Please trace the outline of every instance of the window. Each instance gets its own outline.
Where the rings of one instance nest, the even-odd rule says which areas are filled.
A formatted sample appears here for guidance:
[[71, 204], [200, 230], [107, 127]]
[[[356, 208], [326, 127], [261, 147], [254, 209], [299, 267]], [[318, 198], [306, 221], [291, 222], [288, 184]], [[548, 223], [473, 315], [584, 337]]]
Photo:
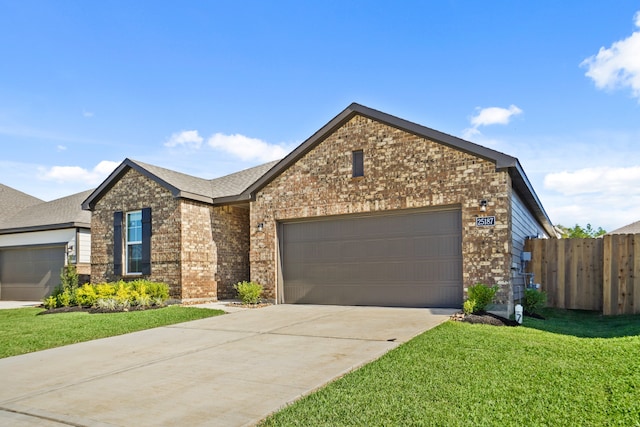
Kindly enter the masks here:
[[127, 212], [126, 214], [121, 211], [114, 212], [113, 271], [115, 276], [130, 275], [151, 275], [151, 227], [152, 223], [151, 218], [151, 208], [144, 208], [140, 210]]
[[133, 211], [126, 214], [126, 246], [125, 250], [126, 262], [126, 274], [142, 274], [142, 211]]
[[364, 176], [364, 171], [363, 150], [357, 150], [352, 152], [352, 177], [360, 177]]

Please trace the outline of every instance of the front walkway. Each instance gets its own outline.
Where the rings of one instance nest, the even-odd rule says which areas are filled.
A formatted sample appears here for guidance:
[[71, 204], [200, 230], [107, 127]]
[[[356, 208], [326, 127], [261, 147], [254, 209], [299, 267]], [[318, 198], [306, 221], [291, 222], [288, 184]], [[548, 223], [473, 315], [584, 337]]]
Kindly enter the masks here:
[[455, 310], [293, 305], [276, 305], [263, 308], [239, 311], [230, 314], [7, 358], [0, 360], [0, 425], [25, 426], [131, 426], [210, 425], [235, 426], [252, 425], [287, 404], [351, 370], [369, 362], [424, 331], [446, 321]]

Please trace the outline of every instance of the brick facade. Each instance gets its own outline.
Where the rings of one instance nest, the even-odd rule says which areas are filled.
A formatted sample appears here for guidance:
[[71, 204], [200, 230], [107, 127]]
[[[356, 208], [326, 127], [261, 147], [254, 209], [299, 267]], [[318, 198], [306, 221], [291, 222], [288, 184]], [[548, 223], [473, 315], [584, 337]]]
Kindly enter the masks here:
[[248, 209], [234, 206], [215, 207], [205, 203], [184, 199], [175, 198], [170, 191], [151, 179], [129, 168], [96, 203], [92, 215], [92, 283], [125, 279], [134, 279], [142, 276], [115, 277], [114, 273], [113, 246], [114, 238], [113, 215], [115, 211], [129, 212], [151, 206], [152, 212], [151, 262], [151, 275], [144, 278], [169, 284], [171, 298], [185, 302], [213, 301], [219, 298], [229, 298], [233, 296], [233, 284], [249, 278], [248, 257], [249, 244], [248, 237]]
[[[277, 276], [277, 250], [276, 223], [282, 220], [401, 209], [455, 206], [462, 208], [462, 226], [463, 285], [465, 289], [479, 282], [500, 286], [498, 298], [505, 306], [511, 304], [510, 277], [511, 182], [507, 171], [497, 171], [494, 163], [472, 155], [414, 135], [362, 116], [357, 115], [336, 130], [259, 191], [251, 205], [251, 224], [264, 223], [263, 232], [251, 227], [251, 279], [264, 285], [268, 298], [276, 298]], [[353, 150], [364, 150], [364, 177], [352, 178], [352, 154]], [[496, 227], [475, 227], [475, 217], [495, 214]], [[479, 212], [480, 199], [488, 200], [487, 212]]]

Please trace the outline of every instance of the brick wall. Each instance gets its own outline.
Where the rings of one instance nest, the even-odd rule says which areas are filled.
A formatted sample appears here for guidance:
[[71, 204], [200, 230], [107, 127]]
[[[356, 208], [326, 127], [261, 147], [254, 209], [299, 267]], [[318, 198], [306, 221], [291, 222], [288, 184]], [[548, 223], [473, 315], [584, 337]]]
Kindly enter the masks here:
[[[248, 254], [249, 248], [249, 219], [248, 206], [242, 207], [237, 206], [215, 207], [201, 202], [174, 198], [170, 191], [130, 168], [96, 204], [92, 217], [92, 279], [94, 283], [119, 280], [113, 273], [113, 212], [138, 210], [147, 207], [152, 207], [151, 275], [145, 278], [169, 284], [171, 298], [187, 302], [211, 301], [236, 296], [232, 286], [236, 283], [249, 278]], [[137, 275], [124, 278], [134, 279], [142, 277]]]
[[218, 298], [223, 299], [236, 298], [236, 291], [232, 288], [236, 283], [249, 279], [249, 206], [223, 206], [212, 209], [211, 220], [214, 239], [217, 249], [217, 269], [215, 277], [218, 285]]
[[[276, 222], [280, 220], [342, 214], [374, 212], [388, 210], [460, 205], [462, 213], [463, 284], [465, 289], [479, 282], [500, 285], [499, 299], [505, 304], [510, 303], [510, 199], [511, 183], [507, 172], [497, 172], [493, 163], [357, 115], [338, 129], [260, 191], [252, 203], [250, 224], [265, 223], [264, 232], [258, 232], [251, 226], [251, 279], [264, 285], [269, 298], [276, 298]], [[352, 154], [354, 150], [364, 150], [364, 177], [352, 179]], [[475, 217], [495, 214], [497, 225], [490, 228], [475, 227]], [[487, 212], [478, 211], [481, 198], [488, 201]]]
[[[122, 278], [114, 276], [113, 263], [113, 212], [118, 211], [128, 212], [148, 207], [152, 207], [152, 238], [151, 242], [152, 272], [148, 279], [169, 284], [171, 298], [182, 299], [180, 260], [180, 240], [181, 220], [180, 201], [174, 198], [168, 190], [130, 168], [98, 201], [92, 214], [92, 275], [91, 279], [93, 283], [118, 280]], [[131, 276], [130, 280], [141, 276]]]

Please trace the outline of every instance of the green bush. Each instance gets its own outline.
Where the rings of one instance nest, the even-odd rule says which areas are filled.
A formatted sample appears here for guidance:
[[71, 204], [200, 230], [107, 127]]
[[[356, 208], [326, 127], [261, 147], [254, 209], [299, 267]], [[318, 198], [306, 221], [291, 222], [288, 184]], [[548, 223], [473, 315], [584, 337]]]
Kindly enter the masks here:
[[46, 309], [52, 309], [57, 308], [58, 300], [57, 302], [57, 297], [56, 297], [52, 295], [43, 300], [43, 304]]
[[57, 295], [57, 303], [58, 301], [57, 307], [67, 307], [71, 306], [75, 299], [72, 294], [72, 291], [69, 289], [64, 289], [61, 293]]
[[492, 302], [498, 290], [498, 286], [494, 286], [490, 287], [486, 285], [480, 283], [475, 285], [468, 288], [468, 302], [470, 299], [473, 303], [473, 309], [472, 313], [477, 313], [485, 311], [487, 306]]
[[254, 282], [243, 281], [236, 284], [234, 288], [237, 292], [239, 297], [244, 304], [254, 304], [258, 303], [262, 294], [263, 290], [263, 286]]
[[545, 307], [546, 303], [547, 296], [545, 292], [539, 291], [535, 289], [527, 288], [524, 296], [523, 305], [524, 311], [530, 314], [539, 314], [541, 310]]
[[463, 308], [464, 315], [465, 314], [470, 314], [474, 313], [476, 305], [475, 300], [467, 299], [469, 300], [464, 301]]
[[98, 295], [95, 287], [89, 284], [85, 284], [75, 292], [76, 300], [77, 305], [85, 307], [90, 307], [94, 305], [98, 298]]
[[134, 306], [148, 307], [153, 306], [164, 306], [166, 301], [169, 297], [169, 288], [167, 284], [142, 280], [137, 280], [130, 282], [120, 281], [113, 283], [87, 284], [80, 287], [73, 288], [73, 280], [68, 280], [57, 287], [51, 296], [43, 300], [43, 305], [48, 309], [78, 305], [85, 307], [94, 307], [111, 310], [122, 310]]

